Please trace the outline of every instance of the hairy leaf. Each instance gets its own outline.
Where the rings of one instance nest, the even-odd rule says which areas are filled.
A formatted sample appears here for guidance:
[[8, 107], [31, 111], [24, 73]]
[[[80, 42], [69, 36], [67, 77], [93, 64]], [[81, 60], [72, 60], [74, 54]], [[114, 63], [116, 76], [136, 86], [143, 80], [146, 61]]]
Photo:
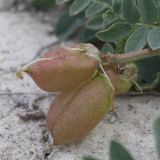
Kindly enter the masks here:
[[147, 42], [147, 38], [149, 30], [149, 29], [144, 28], [142, 27], [143, 28], [138, 28], [135, 32], [134, 31], [128, 39], [125, 45], [125, 52], [135, 51], [141, 49], [145, 46]]
[[156, 78], [153, 82], [149, 83], [144, 83], [146, 84], [141, 85], [142, 90], [144, 91], [149, 90], [158, 89], [159, 91], [160, 87], [160, 71], [158, 74], [157, 72], [157, 77]]
[[152, 29], [149, 33], [148, 38], [148, 42], [150, 46], [153, 50], [155, 50], [159, 48], [160, 48], [160, 28], [156, 28]]
[[102, 3], [110, 5], [112, 5], [112, 0], [93, 0], [93, 1]]
[[157, 12], [157, 22], [160, 23], [160, 1], [158, 0], [156, 0], [156, 5], [158, 14]]
[[110, 154], [111, 160], [134, 160], [128, 151], [119, 143], [115, 141], [111, 141], [110, 148]]
[[69, 13], [71, 14], [69, 15], [75, 15], [79, 13], [85, 9], [91, 2], [93, 0], [75, 0], [70, 7]]
[[136, 62], [138, 63], [139, 73], [144, 81], [147, 83], [151, 83], [156, 79], [158, 71], [159, 73], [160, 71], [160, 58], [159, 56], [155, 56], [157, 57], [149, 58]]
[[103, 20], [102, 15], [98, 15], [89, 20], [87, 26], [86, 27], [90, 29], [97, 30], [103, 29], [104, 28], [103, 25]]
[[77, 30], [84, 22], [84, 14], [82, 13], [75, 16], [69, 16], [69, 13], [67, 12], [65, 12], [60, 18], [55, 28], [55, 33], [59, 38], [64, 40], [65, 39], [67, 38], [77, 31]]
[[80, 32], [79, 41], [82, 42], [89, 42], [95, 39], [96, 38], [95, 35], [97, 31], [98, 30], [85, 29], [84, 28], [82, 32]]
[[56, 0], [56, 4], [62, 4], [70, 0]]
[[113, 46], [109, 43], [105, 43], [102, 47], [101, 51], [104, 53], [111, 52], [109, 53], [114, 53], [114, 50]]
[[111, 25], [117, 21], [118, 20], [114, 13], [110, 10], [108, 11], [106, 11], [103, 15], [103, 21], [104, 19], [103, 23], [105, 27], [107, 27]]
[[136, 1], [134, 0], [123, 0], [122, 5], [122, 13], [123, 17], [126, 21], [130, 23], [134, 23], [138, 21], [139, 17], [139, 15], [136, 5]]
[[93, 16], [100, 12], [106, 8], [106, 5], [105, 5], [101, 3], [93, 3], [86, 9], [85, 14], [85, 16], [88, 17]]
[[103, 41], [108, 42], [108, 41], [111, 42], [115, 42], [120, 39], [124, 37], [130, 32], [131, 28], [131, 26], [125, 23], [121, 22], [118, 22], [114, 24], [105, 30], [103, 30], [99, 32], [96, 34], [97, 38]]
[[141, 20], [142, 18], [143, 23], [147, 24], [151, 24], [155, 22], [157, 18], [157, 10], [154, 0], [137, 0], [138, 7], [141, 15]]
[[84, 159], [82, 160], [99, 160], [95, 158], [90, 156], [86, 156], [82, 158]]
[[45, 11], [50, 9], [54, 6], [55, 2], [55, 0], [33, 0], [32, 3], [34, 7], [38, 10], [42, 10]]
[[160, 159], [160, 118], [158, 118], [155, 122], [154, 126], [155, 138], [156, 141], [157, 151], [159, 159]]
[[122, 14], [122, 0], [112, 0], [112, 4], [113, 10], [116, 15], [120, 17]]

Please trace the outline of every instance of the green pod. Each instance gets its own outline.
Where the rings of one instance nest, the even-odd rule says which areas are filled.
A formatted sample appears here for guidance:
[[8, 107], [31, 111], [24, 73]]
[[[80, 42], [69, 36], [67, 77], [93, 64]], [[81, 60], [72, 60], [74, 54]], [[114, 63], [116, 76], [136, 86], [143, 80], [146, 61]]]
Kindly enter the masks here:
[[54, 145], [67, 144], [68, 144], [81, 141], [101, 120], [104, 116], [109, 110], [110, 106], [112, 105], [114, 93], [109, 81], [102, 75], [98, 73], [93, 79], [89, 81], [78, 89], [72, 91], [59, 94], [54, 100], [49, 109], [47, 117], [47, 124], [49, 131], [51, 134], [54, 140]]
[[132, 81], [128, 79], [125, 78], [122, 74], [118, 73], [117, 74], [114, 70], [108, 69], [106, 70], [108, 71], [106, 71], [110, 79], [115, 90], [115, 94], [118, 95], [124, 94], [124, 93], [128, 92], [132, 85]]
[[79, 44], [81, 45], [76, 45], [69, 48], [70, 47], [64, 47], [56, 49], [55, 50], [45, 54], [43, 57], [35, 61], [21, 69], [17, 72], [17, 76], [22, 79], [23, 77], [21, 72], [25, 72], [29, 74], [37, 85], [40, 88], [45, 91], [50, 92], [60, 92], [64, 91], [71, 90], [76, 87], [79, 86], [92, 77], [97, 71], [97, 67], [99, 63], [98, 58], [99, 52], [97, 48], [90, 44]]
[[137, 77], [138, 70], [137, 66], [133, 63], [129, 63], [127, 64], [123, 64], [125, 65], [121, 67], [123, 68], [120, 68], [117, 66], [106, 67], [104, 68], [107, 74], [110, 79], [113, 86], [115, 90], [115, 94], [118, 95], [124, 94], [125, 93], [129, 91]]

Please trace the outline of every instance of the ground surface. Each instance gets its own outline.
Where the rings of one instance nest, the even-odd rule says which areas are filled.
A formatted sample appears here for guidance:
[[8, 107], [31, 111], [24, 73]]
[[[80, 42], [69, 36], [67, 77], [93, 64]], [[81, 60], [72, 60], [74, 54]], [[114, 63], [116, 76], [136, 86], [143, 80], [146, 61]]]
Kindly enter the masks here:
[[156, 155], [154, 145], [154, 140], [152, 128], [154, 119], [160, 115], [160, 98], [151, 96], [141, 97], [119, 97], [116, 101], [116, 105], [117, 117], [110, 114], [105, 117], [101, 122], [82, 143], [75, 145], [54, 147], [51, 152], [48, 148], [51, 143], [51, 139], [48, 135], [45, 124], [45, 119], [43, 114], [36, 120], [24, 119], [23, 115], [27, 112], [43, 112], [46, 114], [50, 102], [52, 98], [52, 96], [45, 97], [46, 94], [39, 90], [27, 75], [23, 81], [18, 80], [15, 75], [15, 72], [18, 68], [31, 60], [41, 48], [53, 42], [57, 41], [56, 37], [48, 35], [48, 32], [52, 30], [52, 27], [48, 24], [43, 23], [29, 12], [16, 12], [11, 9], [9, 4], [2, 4], [2, 0], [0, 2], [0, 51], [0, 97], [0, 159], [3, 160], [43, 160], [47, 159], [52, 160], [79, 160], [84, 155], [93, 155], [103, 160], [108, 158], [109, 143], [111, 139], [115, 139], [122, 143], [130, 150], [137, 160], [156, 160]]

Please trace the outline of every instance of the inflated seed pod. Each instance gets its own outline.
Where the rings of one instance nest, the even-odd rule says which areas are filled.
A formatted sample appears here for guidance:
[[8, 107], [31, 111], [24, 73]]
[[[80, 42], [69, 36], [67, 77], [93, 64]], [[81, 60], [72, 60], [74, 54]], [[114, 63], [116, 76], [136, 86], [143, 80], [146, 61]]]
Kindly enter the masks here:
[[64, 144], [68, 144], [80, 141], [97, 125], [108, 111], [112, 103], [113, 97], [113, 90], [111, 86], [109, 81], [102, 75], [97, 74], [93, 79], [89, 81], [78, 89], [69, 92], [61, 93], [55, 98], [49, 109], [47, 117], [47, 125], [50, 132], [54, 140], [54, 145]]
[[108, 69], [106, 70], [108, 71], [106, 71], [110, 79], [115, 90], [115, 94], [118, 95], [126, 93], [130, 89], [132, 85], [132, 81], [128, 79], [125, 78], [122, 74], [118, 73], [117, 74], [114, 70]]
[[59, 48], [51, 52], [47, 53], [41, 58], [32, 62], [17, 72], [17, 76], [22, 79], [23, 77], [21, 72], [25, 72], [29, 74], [37, 85], [43, 90], [49, 92], [60, 92], [75, 88], [75, 87], [79, 86], [92, 77], [97, 71], [97, 66], [99, 62], [98, 58], [99, 54], [99, 52], [97, 48], [90, 44], [81, 44], [70, 47], [65, 47]]
[[111, 68], [106, 67], [105, 70], [109, 77], [112, 83], [115, 90], [115, 94], [118, 95], [123, 94], [129, 91], [132, 86], [133, 82], [133, 80], [135, 80], [137, 76], [138, 69], [136, 65], [133, 63], [128, 63], [130, 64], [125, 64], [122, 68], [117, 70], [118, 69], [114, 66], [110, 67]]

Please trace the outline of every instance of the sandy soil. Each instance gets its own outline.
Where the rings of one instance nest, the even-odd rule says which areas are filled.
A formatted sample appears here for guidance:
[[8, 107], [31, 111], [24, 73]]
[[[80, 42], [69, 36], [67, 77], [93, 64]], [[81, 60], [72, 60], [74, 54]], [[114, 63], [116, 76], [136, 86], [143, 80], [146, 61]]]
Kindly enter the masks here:
[[29, 160], [27, 159], [35, 160], [79, 160], [84, 155], [93, 155], [102, 160], [108, 159], [109, 143], [111, 139], [115, 139], [124, 144], [132, 153], [137, 160], [156, 160], [156, 154], [154, 144], [153, 130], [152, 129], [154, 120], [160, 115], [160, 98], [151, 96], [141, 97], [120, 97], [116, 99], [116, 108], [117, 116], [110, 114], [108, 114], [94, 130], [86, 137], [82, 143], [68, 146], [62, 146], [54, 147], [50, 152], [49, 147], [52, 142], [45, 125], [45, 118], [43, 114], [36, 120], [26, 119], [24, 117], [26, 113], [37, 112], [46, 114], [50, 101], [51, 103], [52, 96], [45, 97], [47, 94], [38, 89], [27, 74], [22, 82], [15, 77], [15, 72], [18, 68], [31, 60], [41, 48], [57, 40], [56, 36], [51, 36], [47, 33], [52, 30], [52, 26], [43, 23], [38, 19], [33, 17], [31, 13], [25, 12], [14, 12], [6, 7], [5, 10], [0, 11], [0, 78], [0, 156], [0, 160]]

